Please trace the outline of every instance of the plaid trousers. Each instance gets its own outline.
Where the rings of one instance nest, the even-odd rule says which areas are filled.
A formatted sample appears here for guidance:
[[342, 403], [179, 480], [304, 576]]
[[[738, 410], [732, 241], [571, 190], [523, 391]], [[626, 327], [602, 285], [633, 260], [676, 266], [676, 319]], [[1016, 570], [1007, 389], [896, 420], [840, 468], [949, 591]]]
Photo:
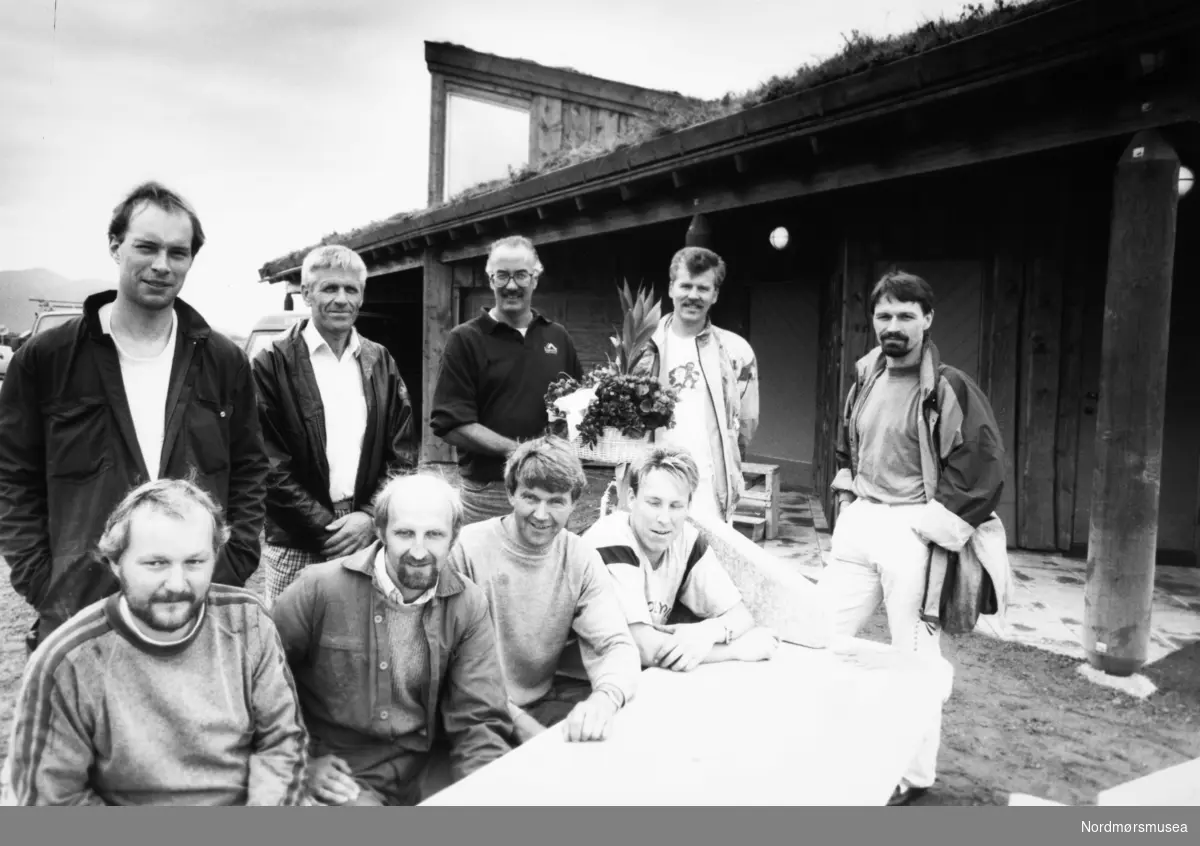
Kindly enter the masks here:
[[[318, 554], [299, 549], [268, 544], [264, 544], [262, 561], [265, 566], [264, 581], [264, 601], [268, 608], [272, 607], [275, 600], [299, 575], [304, 568], [313, 564], [323, 563], [326, 559]], [[334, 508], [335, 519], [342, 517], [349, 513], [349, 507]]]

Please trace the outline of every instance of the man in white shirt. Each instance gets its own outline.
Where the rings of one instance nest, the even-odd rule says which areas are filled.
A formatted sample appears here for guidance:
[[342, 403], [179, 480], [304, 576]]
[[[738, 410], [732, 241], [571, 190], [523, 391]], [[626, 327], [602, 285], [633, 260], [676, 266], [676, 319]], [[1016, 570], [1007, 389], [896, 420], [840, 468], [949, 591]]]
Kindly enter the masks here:
[[353, 250], [331, 244], [311, 250], [301, 266], [302, 291], [312, 315], [258, 354], [252, 366], [259, 395], [259, 414], [271, 467], [268, 477], [265, 598], [269, 607], [307, 565], [344, 557], [368, 546], [374, 539], [372, 497], [390, 474], [413, 467], [412, 408], [405, 384], [388, 349], [361, 336], [354, 325], [363, 301], [367, 274], [365, 263]]
[[[602, 518], [584, 533], [583, 539], [595, 547], [613, 579], [643, 665], [687, 672], [700, 664], [732, 660], [755, 661], [771, 658], [778, 643], [771, 631], [757, 627], [739, 591], [697, 528], [686, 520], [699, 480], [696, 462], [688, 452], [677, 447], [653, 447], [630, 466], [630, 512], [616, 511]], [[681, 603], [699, 622], [671, 622]]]
[[673, 427], [658, 430], [654, 435], [655, 443], [680, 447], [690, 452], [697, 466], [700, 482], [691, 503], [693, 517], [729, 523], [744, 490], [741, 464], [758, 424], [759, 412], [757, 363], [750, 344], [737, 334], [712, 325], [709, 315], [718, 298], [727, 268], [718, 254], [700, 247], [685, 247], [675, 254], [668, 269], [673, 312], [662, 318], [656, 331], [633, 366], [634, 372], [653, 375], [664, 385], [679, 391]]
[[196, 211], [174, 191], [152, 181], [136, 187], [115, 207], [108, 229], [110, 253], [119, 271], [117, 290], [95, 294], [85, 301], [82, 315], [35, 336], [13, 358], [0, 391], [0, 552], [10, 565], [12, 585], [38, 613], [26, 644], [31, 649], [80, 609], [115, 592], [119, 586], [110, 568], [93, 553], [109, 513], [131, 488], [152, 479], [191, 477], [220, 504], [234, 532], [214, 566], [213, 582], [241, 587], [258, 566], [267, 468], [255, 405], [255, 392], [246, 355], [234, 342], [211, 329], [200, 315], [178, 297], [205, 237]]

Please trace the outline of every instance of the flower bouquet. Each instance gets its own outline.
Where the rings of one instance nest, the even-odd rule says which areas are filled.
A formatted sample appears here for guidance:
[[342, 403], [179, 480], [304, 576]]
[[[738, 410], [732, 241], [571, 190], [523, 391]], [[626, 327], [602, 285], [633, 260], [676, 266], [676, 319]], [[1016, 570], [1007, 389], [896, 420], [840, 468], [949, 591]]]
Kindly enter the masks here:
[[545, 397], [550, 421], [566, 421], [566, 437], [573, 443], [581, 460], [610, 465], [618, 465], [632, 461], [645, 447], [654, 429], [674, 426], [674, 410], [678, 397], [676, 390], [662, 386], [653, 375], [633, 373], [633, 366], [653, 335], [661, 316], [660, 304], [640, 288], [635, 298], [626, 282], [619, 290], [624, 313], [620, 335], [611, 337], [616, 356], [609, 356], [607, 364], [594, 368], [579, 382], [567, 375], [551, 384]]

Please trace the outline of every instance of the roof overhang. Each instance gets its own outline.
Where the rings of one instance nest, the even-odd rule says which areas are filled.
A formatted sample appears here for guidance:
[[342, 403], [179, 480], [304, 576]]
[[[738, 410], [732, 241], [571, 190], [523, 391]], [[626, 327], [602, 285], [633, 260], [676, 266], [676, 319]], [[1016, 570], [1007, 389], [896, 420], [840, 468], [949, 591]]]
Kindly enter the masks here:
[[[455, 261], [483, 255], [492, 239], [517, 231], [543, 243], [604, 233], [663, 221], [1017, 156], [1134, 132], [1143, 128], [1200, 120], [1200, 100], [1195, 51], [1180, 49], [1200, 33], [1200, 4], [1190, 0], [1077, 0], [982, 33], [728, 116], [464, 200], [370, 228], [342, 241], [362, 254], [372, 270], [418, 268], [429, 251], [438, 261]], [[301, 255], [294, 253], [266, 264], [259, 273], [264, 282], [295, 278]]]

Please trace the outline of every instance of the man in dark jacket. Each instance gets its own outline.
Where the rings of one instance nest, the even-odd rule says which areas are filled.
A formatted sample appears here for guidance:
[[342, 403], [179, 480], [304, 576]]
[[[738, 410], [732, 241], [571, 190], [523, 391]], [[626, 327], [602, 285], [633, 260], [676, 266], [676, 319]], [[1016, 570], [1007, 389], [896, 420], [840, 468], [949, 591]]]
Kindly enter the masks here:
[[130, 489], [149, 480], [191, 476], [221, 504], [234, 534], [216, 564], [213, 582], [241, 587], [258, 566], [267, 466], [260, 433], [249, 363], [241, 349], [210, 326], [177, 296], [205, 238], [197, 214], [179, 195], [156, 183], [142, 184], [115, 208], [109, 227], [110, 252], [119, 269], [118, 289], [88, 297], [82, 315], [31, 339], [15, 356], [0, 390], [0, 550], [10, 566], [12, 585], [39, 614], [27, 643], [31, 649], [81, 608], [115, 592], [118, 586], [110, 568], [93, 553], [108, 515]]
[[[487, 597], [481, 588], [457, 573], [448, 561], [463, 519], [460, 498], [448, 482], [432, 474], [413, 474], [389, 480], [374, 502], [379, 541], [348, 557], [306, 568], [271, 609], [295, 680], [311, 744], [307, 778], [310, 797], [319, 805], [413, 805], [448, 780], [455, 782], [509, 752], [514, 730]], [[431, 765], [448, 746], [448, 775]]]
[[260, 420], [270, 461], [267, 501], [265, 598], [269, 607], [306, 566], [352, 554], [375, 540], [371, 499], [389, 474], [412, 468], [412, 410], [406, 386], [391, 355], [384, 347], [361, 336], [354, 325], [364, 297], [367, 269], [361, 257], [345, 246], [329, 245], [311, 250], [301, 266], [302, 291], [312, 315], [257, 355], [252, 366], [258, 391]]

